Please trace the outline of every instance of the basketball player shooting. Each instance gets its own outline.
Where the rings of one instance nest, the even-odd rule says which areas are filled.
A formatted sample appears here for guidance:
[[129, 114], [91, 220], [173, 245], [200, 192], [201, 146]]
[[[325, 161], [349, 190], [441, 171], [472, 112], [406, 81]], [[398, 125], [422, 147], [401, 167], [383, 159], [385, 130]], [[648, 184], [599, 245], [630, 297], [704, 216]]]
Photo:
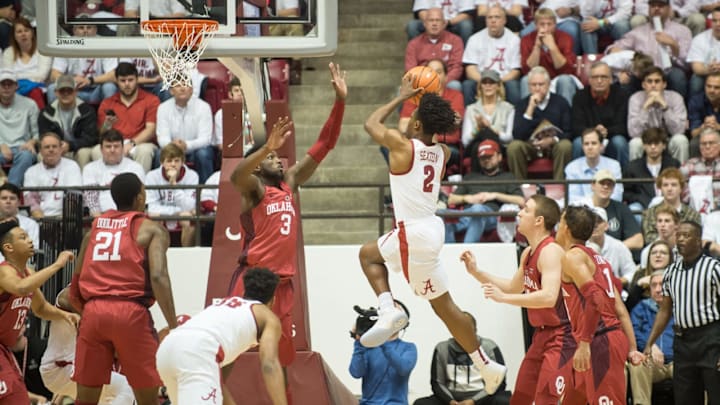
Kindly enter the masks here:
[[505, 367], [492, 361], [483, 351], [478, 342], [472, 322], [455, 304], [448, 291], [448, 280], [440, 262], [439, 255], [444, 243], [444, 225], [442, 219], [435, 215], [440, 183], [450, 151], [446, 145], [433, 143], [433, 136], [451, 131], [456, 125], [455, 113], [448, 102], [435, 94], [425, 94], [410, 118], [407, 137], [395, 129], [386, 128], [383, 121], [406, 100], [417, 95], [422, 89], [413, 87], [413, 74], [408, 74], [403, 78], [399, 96], [369, 115], [364, 127], [375, 142], [389, 149], [390, 183], [397, 227], [374, 242], [368, 242], [360, 250], [360, 261], [364, 272], [379, 300], [378, 319], [374, 326], [361, 336], [360, 341], [365, 347], [377, 347], [405, 326], [408, 320], [406, 313], [395, 307], [388, 281], [388, 267], [394, 271], [402, 271], [414, 292], [427, 300], [455, 338], [470, 356], [483, 377], [487, 394], [493, 394], [502, 382], [506, 371]]

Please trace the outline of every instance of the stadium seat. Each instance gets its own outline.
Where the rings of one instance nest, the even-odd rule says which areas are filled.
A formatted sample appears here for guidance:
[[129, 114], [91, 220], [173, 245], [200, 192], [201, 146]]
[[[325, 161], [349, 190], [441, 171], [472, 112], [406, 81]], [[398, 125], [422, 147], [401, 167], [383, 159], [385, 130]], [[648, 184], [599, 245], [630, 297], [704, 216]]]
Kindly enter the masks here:
[[268, 68], [270, 80], [270, 85], [271, 99], [276, 100], [288, 100], [289, 72], [289, 67], [288, 60], [284, 59], [274, 59], [268, 62]]
[[551, 179], [553, 176], [553, 163], [552, 159], [548, 158], [540, 158], [532, 160], [528, 164], [528, 179]]
[[590, 69], [593, 63], [602, 59], [603, 54], [591, 54], [578, 56], [577, 55], [576, 70], [575, 76], [586, 86], [588, 85], [588, 81], [590, 74]]

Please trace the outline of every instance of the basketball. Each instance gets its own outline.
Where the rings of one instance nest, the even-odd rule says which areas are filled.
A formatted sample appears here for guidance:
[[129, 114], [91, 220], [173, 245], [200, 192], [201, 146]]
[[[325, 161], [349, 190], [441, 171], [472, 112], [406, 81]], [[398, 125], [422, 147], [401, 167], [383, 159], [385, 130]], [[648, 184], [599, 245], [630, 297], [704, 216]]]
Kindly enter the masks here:
[[418, 66], [409, 70], [405, 75], [406, 78], [408, 75], [413, 76], [412, 87], [416, 89], [421, 87], [422, 91], [415, 96], [409, 99], [414, 105], [418, 105], [421, 98], [425, 93], [439, 93], [441, 89], [440, 77], [432, 68], [425, 66]]

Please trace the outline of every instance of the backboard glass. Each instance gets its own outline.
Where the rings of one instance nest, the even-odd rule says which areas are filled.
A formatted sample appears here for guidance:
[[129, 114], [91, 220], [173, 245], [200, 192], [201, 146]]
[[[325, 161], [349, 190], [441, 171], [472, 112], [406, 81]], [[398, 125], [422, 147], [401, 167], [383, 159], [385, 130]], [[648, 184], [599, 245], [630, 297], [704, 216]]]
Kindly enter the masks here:
[[[268, 15], [265, 5], [267, 0], [125, 0], [125, 7], [115, 5], [113, 0], [47, 0], [47, 7], [37, 7], [38, 48], [44, 55], [72, 57], [149, 57], [148, 45], [139, 28], [140, 22], [153, 18], [165, 18], [168, 14], [156, 15], [170, 12], [172, 16], [188, 18], [192, 15], [191, 11], [203, 13], [220, 23], [218, 32], [210, 42], [202, 58], [232, 57], [303, 57], [332, 55], [337, 47], [337, 0], [299, 0], [302, 5], [300, 15], [295, 17], [279, 17]], [[304, 36], [274, 36], [267, 33], [273, 28], [295, 26]], [[81, 30], [81, 26], [93, 26], [98, 34], [88, 34]], [[168, 3], [168, 8], [163, 11], [162, 3]], [[187, 7], [182, 6], [183, 1]]]

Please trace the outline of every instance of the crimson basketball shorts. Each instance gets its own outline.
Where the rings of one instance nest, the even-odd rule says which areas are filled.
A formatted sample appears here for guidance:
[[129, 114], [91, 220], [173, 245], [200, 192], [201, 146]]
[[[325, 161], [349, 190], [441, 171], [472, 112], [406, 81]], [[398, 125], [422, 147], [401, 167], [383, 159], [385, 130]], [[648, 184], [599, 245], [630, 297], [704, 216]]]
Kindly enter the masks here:
[[429, 300], [439, 297], [448, 291], [448, 281], [447, 276], [440, 261], [440, 252], [444, 244], [444, 223], [438, 216], [432, 216], [427, 218], [398, 222], [397, 227], [379, 238], [377, 242], [378, 248], [389, 270], [402, 273], [415, 293], [419, 297]]
[[617, 328], [595, 336], [591, 344], [591, 366], [590, 370], [583, 372], [574, 371], [574, 383], [575, 393], [563, 404], [577, 405], [589, 403], [594, 404], [613, 404], [618, 405], [626, 403], [626, 386], [625, 365], [629, 350], [629, 343], [627, 337], [621, 329]]
[[28, 393], [18, 365], [11, 351], [3, 345], [0, 345], [0, 403], [10, 405], [27, 405], [29, 401]]
[[155, 357], [158, 346], [158, 341], [152, 318], [147, 308], [136, 301], [117, 299], [92, 299], [85, 305], [79, 329], [76, 347], [75, 367], [73, 380], [79, 384], [94, 387], [109, 384], [114, 361], [116, 356], [132, 389], [141, 389], [163, 386], [155, 365]]
[[518, 374], [514, 391], [510, 401], [510, 405], [547, 405], [559, 403], [572, 381], [572, 358], [576, 348], [576, 344], [571, 332], [570, 324], [564, 326], [536, 328], [534, 333], [532, 342], [521, 364]]

